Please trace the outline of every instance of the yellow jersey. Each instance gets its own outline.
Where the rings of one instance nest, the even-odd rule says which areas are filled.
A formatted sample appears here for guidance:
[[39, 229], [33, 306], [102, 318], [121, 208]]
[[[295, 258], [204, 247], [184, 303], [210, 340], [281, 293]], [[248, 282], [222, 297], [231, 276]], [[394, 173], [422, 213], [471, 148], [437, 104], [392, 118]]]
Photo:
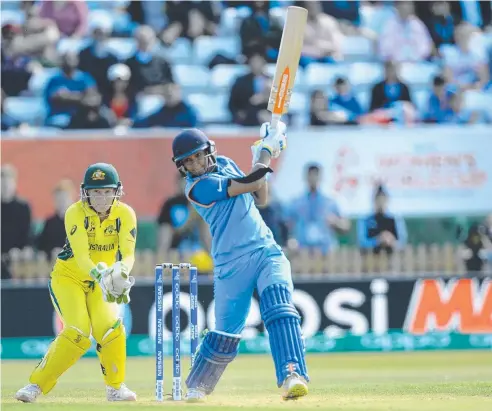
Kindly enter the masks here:
[[137, 222], [134, 210], [125, 203], [118, 201], [112, 206], [108, 217], [102, 223], [96, 212], [86, 203], [80, 200], [69, 207], [66, 212], [64, 222], [67, 237], [65, 245], [57, 257], [53, 272], [69, 276], [81, 281], [93, 280], [90, 273], [97, 263], [103, 262], [110, 266], [117, 261], [122, 261], [131, 271], [135, 260], [135, 253]]

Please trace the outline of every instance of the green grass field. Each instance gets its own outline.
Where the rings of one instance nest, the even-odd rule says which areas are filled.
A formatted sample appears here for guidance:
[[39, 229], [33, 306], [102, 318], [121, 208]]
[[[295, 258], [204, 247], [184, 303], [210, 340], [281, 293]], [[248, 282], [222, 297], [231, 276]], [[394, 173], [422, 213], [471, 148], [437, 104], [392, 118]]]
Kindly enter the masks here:
[[[283, 402], [274, 382], [274, 371], [270, 356], [241, 355], [228, 368], [214, 394], [203, 404], [190, 404], [168, 401], [162, 404], [154, 401], [155, 371], [153, 358], [130, 358], [127, 369], [127, 385], [138, 393], [139, 398], [136, 403], [107, 403], [98, 363], [95, 359], [83, 359], [64, 375], [55, 388], [48, 396], [40, 398], [36, 404], [17, 403], [13, 398], [15, 391], [26, 383], [29, 374], [36, 361], [2, 361], [2, 406], [3, 410], [48, 409], [56, 411], [73, 410], [119, 410], [137, 406], [139, 410], [160, 407], [177, 407], [181, 410], [232, 410], [238, 408], [249, 410], [264, 408], [270, 410], [324, 410], [351, 411], [360, 410], [383, 411], [492, 411], [492, 352], [447, 352], [368, 354], [351, 354], [309, 355], [308, 362], [311, 380], [309, 396], [297, 401]], [[165, 372], [165, 391], [170, 392], [170, 380], [171, 367], [168, 361]]]

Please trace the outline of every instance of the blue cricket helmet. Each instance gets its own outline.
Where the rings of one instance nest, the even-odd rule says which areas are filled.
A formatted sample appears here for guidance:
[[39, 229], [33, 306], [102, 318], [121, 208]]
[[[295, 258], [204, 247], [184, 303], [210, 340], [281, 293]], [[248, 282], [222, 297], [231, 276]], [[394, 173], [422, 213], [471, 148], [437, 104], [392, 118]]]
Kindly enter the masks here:
[[195, 128], [191, 129], [186, 129], [181, 132], [174, 138], [172, 146], [173, 154], [172, 160], [181, 171], [182, 160], [198, 151], [205, 150], [208, 156], [212, 156], [215, 164], [215, 146], [214, 142], [210, 140], [203, 131]]

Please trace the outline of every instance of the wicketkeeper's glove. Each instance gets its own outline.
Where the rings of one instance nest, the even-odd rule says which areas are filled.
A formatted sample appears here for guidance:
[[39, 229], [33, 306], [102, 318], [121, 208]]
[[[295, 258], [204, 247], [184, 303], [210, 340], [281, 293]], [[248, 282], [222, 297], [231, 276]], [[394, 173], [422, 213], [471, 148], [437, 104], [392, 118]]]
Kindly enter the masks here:
[[90, 270], [90, 276], [96, 281], [97, 281], [102, 291], [104, 300], [107, 302], [115, 302], [118, 296], [113, 295], [110, 287], [107, 286], [111, 284], [111, 279], [110, 270], [107, 265], [107, 264], [103, 262], [99, 262], [94, 269]]

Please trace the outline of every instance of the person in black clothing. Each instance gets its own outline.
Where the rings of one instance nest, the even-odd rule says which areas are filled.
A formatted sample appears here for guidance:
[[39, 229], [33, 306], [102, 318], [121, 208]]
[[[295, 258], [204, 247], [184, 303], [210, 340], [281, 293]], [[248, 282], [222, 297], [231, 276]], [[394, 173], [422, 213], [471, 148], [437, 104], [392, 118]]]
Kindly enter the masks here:
[[73, 184], [70, 180], [62, 180], [57, 185], [53, 191], [53, 196], [55, 208], [55, 213], [45, 221], [43, 229], [36, 239], [36, 247], [38, 251], [45, 253], [48, 260], [51, 260], [65, 244], [66, 237], [66, 233], [64, 225], [64, 218], [67, 208], [73, 203], [75, 190]]
[[412, 103], [408, 86], [399, 79], [397, 72], [397, 68], [394, 62], [390, 61], [386, 61], [384, 66], [385, 68], [385, 77], [383, 81], [375, 85], [372, 90], [372, 96], [371, 100], [370, 111], [382, 108], [389, 108], [394, 103], [398, 101], [406, 101]]
[[485, 227], [483, 225], [475, 223], [470, 228], [462, 245], [461, 256], [465, 264], [468, 275], [473, 276], [482, 271], [485, 263], [486, 255], [486, 246], [487, 240]]
[[31, 218], [31, 209], [28, 203], [17, 196], [17, 171], [12, 165], [6, 164], [1, 167], [1, 262], [1, 275], [2, 279], [11, 278], [10, 265], [10, 252], [15, 249], [24, 251], [30, 248]]
[[242, 46], [242, 52], [245, 56], [248, 52], [248, 49], [256, 44], [262, 44], [265, 46], [264, 51], [264, 56], [266, 59], [268, 49], [279, 49], [282, 32], [282, 28], [276, 21], [272, 19], [269, 13], [269, 2], [265, 1], [253, 1], [250, 6], [252, 10], [252, 14], [244, 19], [241, 23], [239, 32]]
[[137, 42], [137, 50], [134, 56], [128, 59], [125, 63], [130, 69], [131, 74], [130, 83], [131, 89], [137, 92], [142, 92], [146, 94], [161, 94], [163, 85], [173, 81], [173, 77], [171, 67], [167, 60], [161, 55], [156, 52], [157, 43], [156, 42], [156, 36], [153, 30], [150, 26], [143, 25], [138, 27], [135, 31], [135, 38]]
[[107, 108], [102, 106], [102, 98], [100, 94], [96, 93], [92, 93], [84, 98], [84, 103], [73, 116], [66, 129], [106, 129], [111, 128], [115, 120], [115, 118]]
[[136, 119], [133, 125], [134, 128], [165, 127], [195, 127], [197, 124], [197, 116], [194, 108], [187, 103], [182, 99], [181, 92], [179, 85], [172, 83], [163, 85], [163, 94], [165, 101], [163, 107], [156, 112], [146, 117]]
[[107, 70], [113, 65], [118, 63], [117, 57], [108, 51], [105, 44], [111, 33], [111, 27], [100, 25], [93, 27], [91, 44], [82, 50], [79, 54], [79, 60], [78, 69], [91, 75], [96, 82], [99, 92], [104, 95], [110, 91], [110, 84], [107, 77]]
[[161, 208], [157, 221], [159, 227], [158, 231], [157, 248], [158, 252], [165, 253], [172, 249], [191, 249], [197, 246], [201, 240], [204, 244], [205, 248], [209, 248], [210, 239], [207, 233], [207, 226], [190, 205], [188, 200], [184, 193], [186, 181], [179, 173], [176, 177], [176, 194], [165, 201]]
[[165, 45], [170, 46], [177, 38], [182, 37], [193, 40], [200, 36], [205, 35], [213, 36], [217, 34], [217, 28], [220, 18], [220, 12], [218, 2], [208, 1], [202, 1], [198, 2], [190, 1], [173, 1], [167, 0], [165, 3], [165, 12], [168, 18], [169, 24], [163, 31], [160, 36], [161, 39]]
[[232, 87], [229, 100], [228, 107], [232, 115], [233, 123], [246, 126], [260, 125], [264, 122], [270, 121], [270, 115], [267, 109], [268, 101], [271, 88], [272, 80], [270, 76], [266, 74], [266, 63], [264, 55], [264, 46], [256, 45], [248, 50], [248, 64], [250, 68], [250, 73], [237, 78]]
[[365, 218], [359, 220], [357, 228], [359, 244], [364, 254], [371, 253], [378, 255], [384, 250], [387, 254], [391, 254], [396, 250], [406, 244], [407, 234], [404, 220], [388, 212], [387, 208], [388, 196], [383, 186], [379, 185], [376, 190], [374, 198], [374, 213]]

